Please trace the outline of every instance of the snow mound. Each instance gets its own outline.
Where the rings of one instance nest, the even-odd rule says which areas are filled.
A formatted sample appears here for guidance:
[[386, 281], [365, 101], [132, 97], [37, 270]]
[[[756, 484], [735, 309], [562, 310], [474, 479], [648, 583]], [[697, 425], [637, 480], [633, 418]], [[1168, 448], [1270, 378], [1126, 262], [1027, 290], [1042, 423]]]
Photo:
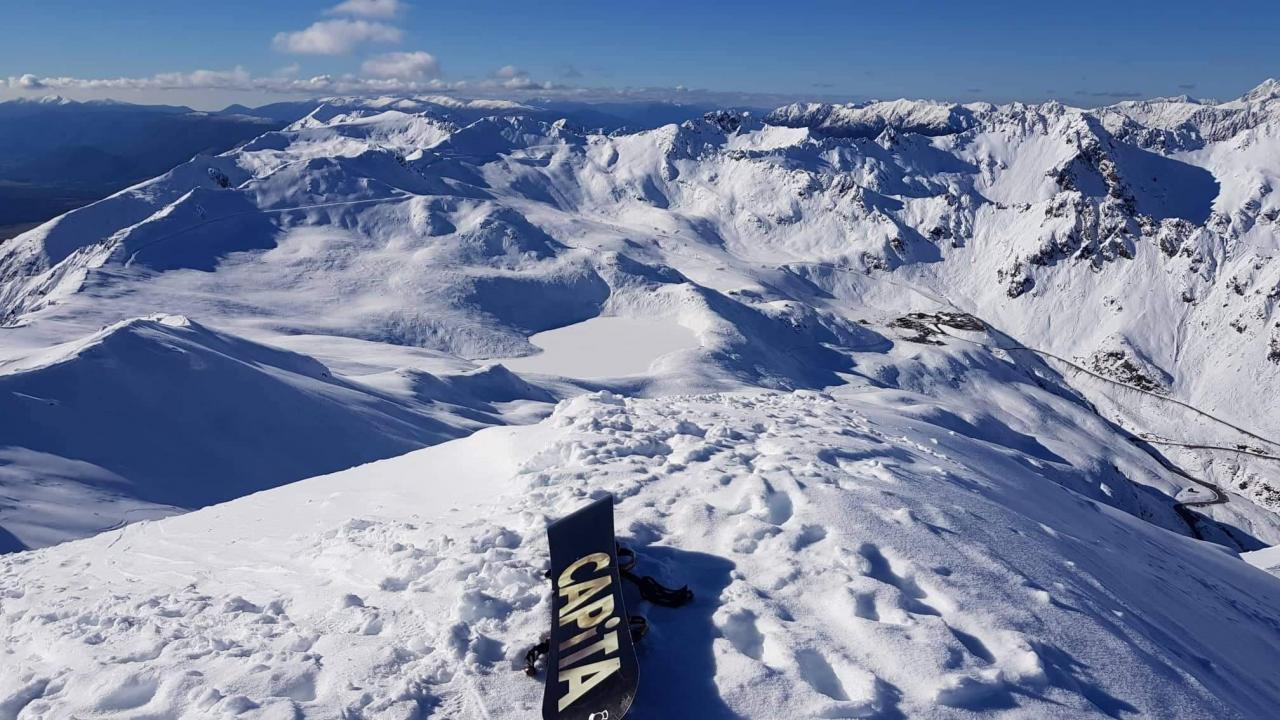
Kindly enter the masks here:
[[689, 582], [698, 599], [684, 609], [653, 608], [633, 597], [628, 609], [648, 615], [652, 630], [641, 646], [641, 684], [634, 711], [647, 717], [962, 717], [985, 712], [1040, 717], [1266, 717], [1280, 702], [1280, 688], [1264, 669], [1280, 663], [1280, 581], [1220, 548], [1177, 536], [1065, 489], [1033, 457], [996, 448], [976, 435], [903, 416], [890, 392], [738, 394], [627, 400], [606, 394], [573, 399], [536, 427], [486, 429], [467, 438], [177, 517], [129, 526], [96, 538], [0, 559], [0, 617], [7, 642], [0, 705], [12, 716], [82, 716], [124, 712], [166, 717], [204, 715], [524, 718], [536, 713], [542, 684], [516, 671], [548, 620], [544, 524], [607, 491], [616, 495], [619, 535], [638, 549], [643, 570], [670, 582]]

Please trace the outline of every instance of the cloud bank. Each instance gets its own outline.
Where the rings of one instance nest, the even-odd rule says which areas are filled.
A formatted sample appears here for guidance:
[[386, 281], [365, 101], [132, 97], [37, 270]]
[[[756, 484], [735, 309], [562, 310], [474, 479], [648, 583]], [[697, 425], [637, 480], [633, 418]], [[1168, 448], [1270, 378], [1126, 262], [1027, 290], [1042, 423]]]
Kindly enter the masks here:
[[[713, 108], [746, 107], [769, 109], [797, 101], [860, 99], [846, 96], [835, 98], [803, 94], [751, 93], [680, 89], [668, 87], [585, 87], [537, 81], [525, 74], [515, 73], [505, 78], [493, 76], [476, 81], [449, 81], [429, 76], [431, 65], [418, 58], [406, 67], [421, 67], [421, 78], [371, 77], [351, 75], [320, 75], [300, 78], [280, 72], [269, 76], [257, 76], [240, 67], [229, 70], [203, 70], [187, 73], [162, 73], [147, 77], [94, 78], [21, 76], [0, 77], [0, 93], [6, 88], [23, 93], [52, 92], [71, 96], [125, 99], [132, 93], [148, 102], [162, 102], [161, 93], [203, 93], [207, 96], [254, 98], [258, 103], [269, 97], [307, 99], [337, 96], [399, 96], [450, 95], [479, 99], [558, 99], [575, 102], [662, 102], [701, 103]], [[389, 53], [388, 56], [415, 56], [419, 53]], [[223, 107], [229, 100], [220, 105], [204, 103], [205, 108]], [[381, 62], [386, 56], [376, 56], [368, 60]], [[386, 60], [384, 67], [396, 64]]]
[[416, 71], [417, 75], [402, 77], [373, 77], [320, 75], [307, 78], [290, 77], [286, 75], [254, 76], [240, 66], [232, 70], [199, 70], [188, 73], [162, 73], [147, 77], [87, 78], [65, 77], [38, 77], [29, 74], [7, 79], [8, 87], [19, 90], [47, 89], [58, 90], [94, 90], [143, 91], [166, 90], [225, 90], [282, 94], [362, 94], [407, 93], [459, 89], [467, 86], [466, 82], [446, 83], [431, 75], [436, 60], [427, 53], [393, 53], [392, 56], [410, 56], [399, 62], [372, 57], [366, 64], [374, 63], [374, 69], [388, 70], [397, 64], [403, 69]]

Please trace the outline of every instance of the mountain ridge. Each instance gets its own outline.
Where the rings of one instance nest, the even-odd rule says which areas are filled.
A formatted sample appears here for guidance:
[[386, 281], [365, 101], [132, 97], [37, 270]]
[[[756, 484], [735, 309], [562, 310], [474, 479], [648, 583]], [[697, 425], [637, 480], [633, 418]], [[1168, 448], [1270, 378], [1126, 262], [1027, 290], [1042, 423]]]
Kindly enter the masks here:
[[[901, 101], [783, 108], [765, 116], [729, 110], [647, 130], [605, 134], [522, 114], [527, 105], [432, 98], [330, 99], [291, 124], [220, 156], [195, 158], [168, 173], [31, 230], [0, 248], [0, 314], [17, 340], [73, 339], [98, 326], [165, 308], [265, 339], [314, 334], [414, 346], [474, 361], [532, 352], [527, 336], [602, 315], [657, 317], [694, 329], [702, 347], [679, 362], [688, 380], [663, 379], [662, 387], [821, 388], [861, 370], [852, 355], [885, 344], [885, 329], [867, 331], [913, 310], [959, 309], [1024, 343], [1137, 387], [1154, 390], [1272, 436], [1279, 434], [1247, 372], [1266, 388], [1276, 385], [1280, 265], [1273, 261], [1280, 204], [1267, 188], [1280, 171], [1264, 149], [1280, 143], [1269, 82], [1236, 101], [1207, 106], [1188, 100], [1122, 103], [1091, 111], [1055, 103], [994, 105]], [[1248, 462], [1213, 466], [1211, 478], [1269, 490], [1265, 475]], [[885, 300], [880, 281], [924, 289], [933, 306]], [[871, 293], [882, 299], [875, 318], [850, 303]], [[824, 264], [865, 279], [835, 278]]]
[[731, 107], [635, 131], [574, 120], [506, 105], [399, 98], [327, 101], [226, 153], [202, 156], [0, 244], [0, 553], [0, 633], [7, 639], [0, 716], [528, 717], [542, 688], [517, 671], [548, 620], [546, 524], [611, 494], [619, 537], [663, 584], [690, 584], [696, 600], [678, 612], [627, 599], [649, 622], [635, 711], [655, 717], [1263, 717], [1280, 704], [1280, 584], [1272, 545], [1280, 544], [1280, 491], [1275, 484], [1280, 322], [1280, 126], [1266, 85], [1242, 100], [1212, 105], [1167, 99], [1087, 111], [1057, 103], [993, 106], [908, 101], [785, 108], [774, 117]]

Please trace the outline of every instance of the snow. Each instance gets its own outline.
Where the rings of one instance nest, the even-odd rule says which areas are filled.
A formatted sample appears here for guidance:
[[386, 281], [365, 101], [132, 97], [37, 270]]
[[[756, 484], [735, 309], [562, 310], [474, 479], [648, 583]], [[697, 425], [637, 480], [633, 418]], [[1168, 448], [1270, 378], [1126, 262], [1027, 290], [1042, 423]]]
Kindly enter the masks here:
[[837, 137], [874, 137], [886, 129], [930, 135], [950, 134], [965, 129], [973, 123], [971, 108], [947, 103], [899, 99], [895, 101], [881, 101], [858, 105], [833, 105], [817, 103], [800, 103], [779, 108], [765, 117], [771, 124], [795, 127], [808, 127], [822, 134]]
[[620, 317], [602, 317], [533, 335], [528, 340], [542, 352], [525, 357], [501, 359], [502, 364], [512, 371], [558, 375], [586, 379], [597, 379], [645, 373], [655, 361], [670, 353], [698, 347], [697, 338], [691, 331], [677, 324]]
[[631, 605], [653, 623], [641, 647], [642, 680], [636, 716], [764, 717], [955, 716], [1006, 711], [1025, 716], [1264, 717], [1280, 698], [1274, 674], [1253, 672], [1280, 659], [1280, 633], [1257, 631], [1280, 620], [1280, 582], [1211, 545], [1189, 541], [1067, 491], [1015, 453], [995, 452], [986, 441], [902, 416], [892, 392], [871, 390], [824, 394], [740, 394], [631, 400], [600, 394], [567, 401], [538, 426], [486, 429], [464, 439], [198, 511], [0, 560], [7, 672], [0, 680], [0, 707], [25, 716], [119, 713], [154, 716], [528, 717], [540, 703], [541, 683], [516, 671], [548, 618], [544, 524], [606, 491], [616, 495], [619, 534], [639, 549], [644, 571], [691, 585], [699, 599], [685, 610]]
[[0, 431], [5, 439], [0, 470], [0, 523], [20, 546], [37, 547], [97, 532], [127, 522], [225, 501], [254, 491], [376, 459], [394, 456], [503, 421], [504, 407], [493, 402], [550, 398], [514, 379], [504, 382], [500, 370], [435, 376], [422, 372], [402, 374], [408, 386], [398, 395], [336, 377], [316, 360], [218, 333], [180, 316], [160, 316], [124, 321], [85, 338], [35, 354], [0, 370]]
[[1258, 550], [1241, 554], [1242, 559], [1254, 566], [1280, 577], [1280, 546], [1273, 546], [1262, 550]]
[[607, 491], [616, 495], [619, 531], [651, 573], [691, 585], [700, 599], [686, 611], [637, 606], [654, 624], [642, 651], [637, 717], [1270, 717], [1280, 702], [1280, 587], [1270, 546], [1280, 543], [1276, 393], [1280, 391], [1280, 206], [1275, 93], [1268, 87], [1221, 105], [1167, 98], [1091, 110], [1049, 105], [959, 105], [921, 101], [787, 107], [762, 118], [728, 111], [675, 125], [607, 135], [548, 120], [549, 107], [433, 98], [329, 99], [292, 125], [218, 157], [205, 157], [25, 233], [0, 246], [0, 551], [0, 717], [529, 717], [542, 688], [516, 671], [547, 622], [544, 525]]

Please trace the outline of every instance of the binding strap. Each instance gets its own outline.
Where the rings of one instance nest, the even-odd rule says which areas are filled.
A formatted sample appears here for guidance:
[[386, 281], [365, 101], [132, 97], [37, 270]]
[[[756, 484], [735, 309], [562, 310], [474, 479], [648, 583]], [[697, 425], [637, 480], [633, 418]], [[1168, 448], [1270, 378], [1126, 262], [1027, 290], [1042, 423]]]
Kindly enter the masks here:
[[648, 623], [645, 617], [638, 615], [629, 615], [628, 618], [629, 629], [633, 643], [639, 642], [648, 632]]
[[[531, 677], [537, 675], [537, 662], [543, 656], [549, 654], [550, 649], [549, 642], [549, 637], [544, 636], [541, 642], [529, 649], [526, 654], [524, 670], [525, 674]], [[648, 633], [648, 624], [647, 619], [639, 615], [628, 615], [628, 626], [633, 643], [640, 641]]]
[[[615, 545], [620, 576], [637, 585], [642, 598], [650, 603], [665, 607], [679, 607], [694, 600], [694, 595], [687, 585], [677, 589], [667, 588], [652, 576], [639, 576], [632, 572], [637, 562], [637, 556], [634, 550], [620, 543]], [[544, 636], [541, 642], [529, 649], [526, 654], [524, 672], [530, 676], [536, 675], [538, 659], [550, 652], [549, 636]], [[628, 615], [628, 625], [633, 642], [638, 642], [648, 633], [648, 621], [641, 615]], [[550, 579], [550, 570], [544, 574]]]
[[621, 576], [637, 585], [642, 598], [656, 605], [667, 607], [680, 607], [694, 600], [694, 593], [685, 585], [678, 589], [673, 589], [665, 587], [655, 578], [651, 576], [639, 576], [632, 571], [636, 564], [637, 557], [634, 550], [621, 544], [617, 544], [616, 553]]
[[616, 554], [618, 561], [618, 565], [620, 572], [629, 572], [636, 566], [637, 558], [635, 551], [629, 547], [616, 542]]
[[637, 584], [642, 598], [656, 605], [673, 608], [682, 606], [693, 600], [694, 595], [687, 585], [677, 589], [671, 589], [664, 586], [651, 576], [645, 576], [639, 577], [629, 572], [624, 572], [623, 577]]
[[536, 663], [540, 657], [549, 653], [549, 639], [543, 639], [541, 642], [534, 646], [526, 653], [524, 670], [525, 674], [532, 677], [536, 675], [537, 671]]

